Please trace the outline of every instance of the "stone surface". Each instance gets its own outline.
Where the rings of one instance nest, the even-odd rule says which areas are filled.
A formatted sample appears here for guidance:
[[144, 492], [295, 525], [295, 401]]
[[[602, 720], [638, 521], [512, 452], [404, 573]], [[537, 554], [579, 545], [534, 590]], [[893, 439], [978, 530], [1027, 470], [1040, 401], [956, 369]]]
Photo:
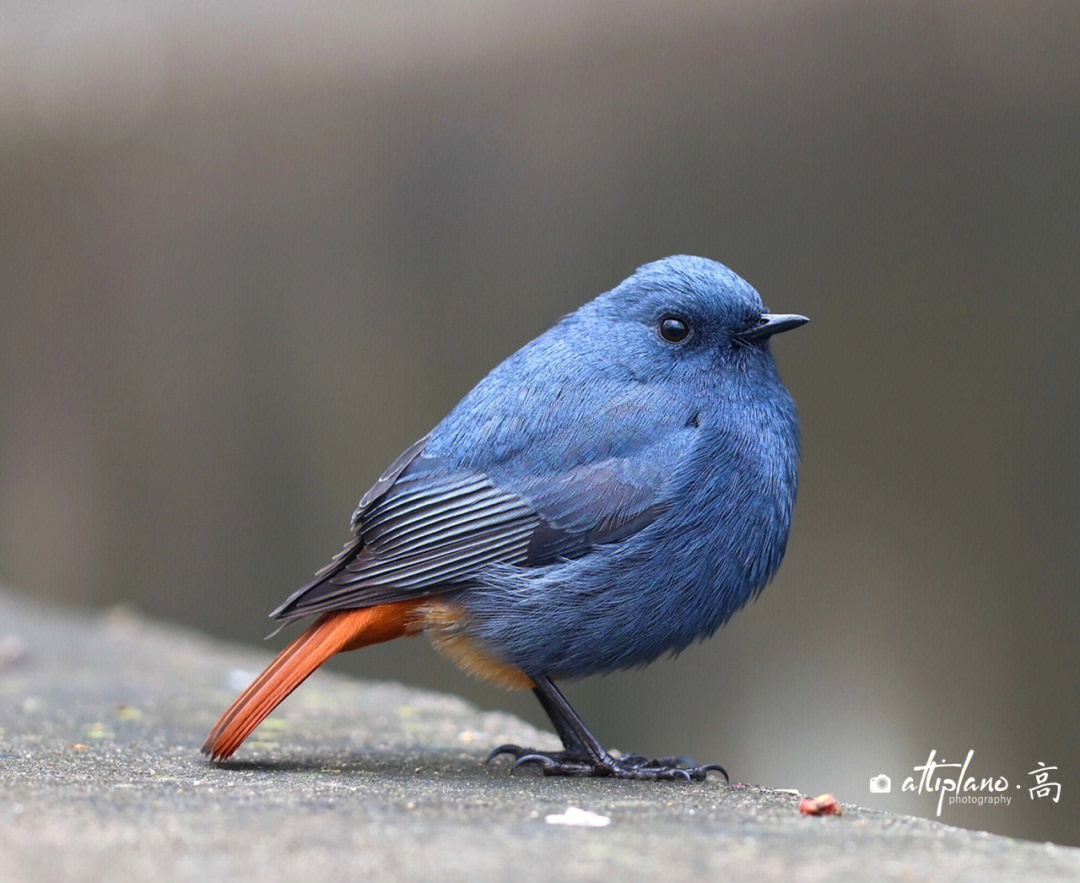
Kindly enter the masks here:
[[[270, 654], [225, 646], [199, 635], [149, 622], [123, 610], [86, 614], [45, 609], [0, 590], [0, 880], [15, 881], [103, 879], [167, 880], [380, 879], [413, 880], [835, 880], [1074, 880], [1080, 878], [1080, 849], [1014, 840], [847, 805], [842, 816], [810, 817], [798, 813], [799, 795], [747, 785], [655, 783], [552, 779], [481, 762], [488, 748], [507, 740], [553, 748], [556, 740], [507, 715], [481, 712], [453, 697], [318, 673], [262, 726], [231, 763], [208, 763], [197, 750], [214, 719]], [[548, 823], [548, 815], [589, 820], [590, 826]]]

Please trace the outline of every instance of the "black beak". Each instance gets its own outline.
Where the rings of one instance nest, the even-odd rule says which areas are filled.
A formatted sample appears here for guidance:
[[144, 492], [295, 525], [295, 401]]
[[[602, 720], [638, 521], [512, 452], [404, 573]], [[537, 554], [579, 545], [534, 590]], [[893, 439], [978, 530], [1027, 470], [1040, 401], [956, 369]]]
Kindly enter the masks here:
[[736, 336], [743, 340], [750, 341], [762, 340], [776, 334], [797, 328], [809, 322], [809, 318], [795, 314], [775, 314], [765, 313], [761, 316], [759, 324], [752, 328], [740, 333]]

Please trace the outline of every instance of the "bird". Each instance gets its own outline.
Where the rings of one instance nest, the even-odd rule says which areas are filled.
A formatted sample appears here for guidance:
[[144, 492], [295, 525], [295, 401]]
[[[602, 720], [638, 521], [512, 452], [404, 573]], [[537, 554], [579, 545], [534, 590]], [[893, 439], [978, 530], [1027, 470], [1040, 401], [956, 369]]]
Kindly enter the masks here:
[[282, 624], [315, 618], [223, 713], [202, 747], [214, 762], [228, 758], [276, 706], [332, 655], [400, 637], [425, 634], [441, 653], [469, 673], [509, 689], [532, 689], [563, 745], [559, 752], [500, 745], [487, 758], [510, 754], [515, 766], [537, 766], [546, 774], [650, 780], [701, 780], [723, 767], [678, 757], [652, 759], [605, 750], [555, 683], [642, 665], [710, 636], [771, 581], [786, 550], [798, 483], [799, 427], [795, 403], [780, 378], [770, 347], [771, 337], [809, 322], [805, 316], [769, 312], [755, 288], [721, 263], [702, 257], [677, 255], [642, 265], [622, 283], [582, 305], [495, 367], [427, 434], [405, 449], [361, 498], [350, 519], [348, 541], [336, 556], [270, 614]]

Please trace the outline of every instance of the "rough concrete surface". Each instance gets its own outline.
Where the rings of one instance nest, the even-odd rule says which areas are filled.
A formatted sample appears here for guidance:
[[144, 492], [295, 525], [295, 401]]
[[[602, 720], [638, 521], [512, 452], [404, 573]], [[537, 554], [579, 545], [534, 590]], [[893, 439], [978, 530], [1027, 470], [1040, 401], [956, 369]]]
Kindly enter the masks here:
[[[1020, 841], [847, 805], [841, 818], [801, 816], [796, 794], [719, 781], [695, 784], [549, 779], [527, 769], [511, 773], [505, 763], [482, 764], [487, 749], [506, 740], [553, 748], [556, 740], [505, 714], [479, 712], [458, 698], [319, 672], [263, 725], [230, 763], [213, 765], [197, 749], [215, 718], [270, 654], [232, 647], [119, 610], [96, 614], [56, 611], [0, 591], [0, 881], [109, 879], [160, 880], [569, 880], [647, 879], [652, 880], [1074, 880], [1080, 878], [1080, 849]], [[611, 819], [605, 827], [560, 826], [545, 820], [573, 806]]]

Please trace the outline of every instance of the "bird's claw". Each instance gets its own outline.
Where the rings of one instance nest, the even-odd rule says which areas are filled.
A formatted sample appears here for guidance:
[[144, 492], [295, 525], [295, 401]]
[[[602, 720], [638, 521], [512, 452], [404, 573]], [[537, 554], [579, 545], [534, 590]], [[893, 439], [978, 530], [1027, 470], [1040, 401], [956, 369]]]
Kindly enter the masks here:
[[717, 764], [697, 765], [691, 758], [677, 757], [649, 759], [639, 755], [626, 755], [617, 758], [607, 754], [597, 760], [566, 751], [550, 752], [538, 751], [511, 744], [500, 746], [489, 755], [486, 762], [502, 754], [511, 754], [514, 758], [511, 769], [532, 765], [538, 766], [544, 775], [556, 776], [604, 777], [658, 781], [706, 781], [709, 771], [719, 771], [729, 783], [728, 775], [723, 767]]
[[676, 756], [652, 759], [639, 755], [623, 755], [618, 759], [618, 763], [630, 766], [643, 771], [654, 770], [662, 772], [659, 778], [684, 778], [688, 780], [705, 780], [710, 771], [717, 771], [723, 776], [726, 782], [730, 785], [730, 780], [725, 768], [718, 764], [699, 765], [691, 758], [684, 756]]
[[489, 763], [494, 759], [504, 754], [511, 755], [514, 759], [511, 769], [524, 765], [535, 763], [542, 766], [564, 764], [578, 764], [587, 763], [585, 756], [563, 750], [554, 752], [544, 752], [510, 743], [499, 746], [487, 756], [485, 763]]
[[688, 768], [697, 766], [696, 762], [691, 758], [684, 756], [679, 756], [651, 759], [641, 755], [622, 755], [618, 758], [621, 763], [639, 767], [651, 768], [662, 767], [679, 767]]
[[708, 772], [713, 771], [718, 771], [724, 778], [726, 783], [730, 785], [730, 778], [725, 768], [718, 764], [713, 763], [704, 765], [700, 768], [707, 777]]
[[545, 770], [550, 767], [554, 767], [558, 762], [551, 757], [547, 755], [539, 753], [529, 753], [519, 756], [512, 764], [512, 769], [526, 765], [535, 763]]
[[530, 753], [530, 749], [522, 748], [524, 747], [511, 743], [507, 743], [497, 747], [489, 753], [484, 762], [487, 764], [503, 754], [510, 754], [517, 757]]

